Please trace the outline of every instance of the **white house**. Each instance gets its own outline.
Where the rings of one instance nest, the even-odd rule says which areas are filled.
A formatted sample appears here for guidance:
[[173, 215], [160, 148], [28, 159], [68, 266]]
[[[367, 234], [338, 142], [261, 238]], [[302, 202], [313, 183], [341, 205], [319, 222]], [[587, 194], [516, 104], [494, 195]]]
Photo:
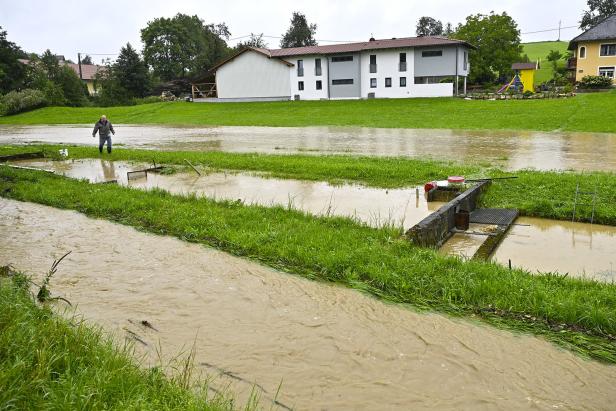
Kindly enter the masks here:
[[463, 41], [439, 37], [411, 37], [382, 40], [371, 39], [367, 42], [279, 49], [246, 48], [214, 67], [218, 100], [226, 101], [308, 100], [331, 99], [437, 97], [453, 96], [462, 88], [466, 93], [466, 81], [470, 68], [468, 58], [469, 50], [474, 47]]

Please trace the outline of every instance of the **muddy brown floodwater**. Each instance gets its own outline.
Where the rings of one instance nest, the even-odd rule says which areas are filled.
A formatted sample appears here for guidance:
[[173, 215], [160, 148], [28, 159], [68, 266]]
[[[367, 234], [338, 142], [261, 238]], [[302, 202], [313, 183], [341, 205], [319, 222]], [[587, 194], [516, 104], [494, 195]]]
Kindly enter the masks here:
[[[467, 162], [482, 162], [513, 170], [524, 168], [616, 171], [616, 134], [590, 133], [477, 130], [419, 129], [391, 129], [348, 127], [180, 127], [125, 125], [115, 125], [117, 133], [113, 141], [127, 147], [148, 149], [275, 153], [338, 154], [349, 154], [373, 156], [394, 156], [445, 159]], [[6, 126], [0, 126], [0, 144], [21, 144], [31, 142], [62, 143], [96, 145], [91, 136], [92, 127], [87, 125], [41, 126]]]
[[194, 172], [163, 175], [149, 172], [147, 177], [127, 180], [127, 171], [138, 170], [149, 166], [128, 163], [89, 159], [62, 161], [35, 160], [17, 161], [11, 164], [50, 170], [74, 178], [87, 179], [92, 182], [116, 180], [121, 184], [144, 189], [160, 188], [175, 194], [194, 194], [211, 198], [235, 201], [239, 199], [248, 204], [288, 206], [317, 215], [331, 215], [351, 217], [375, 227], [387, 224], [396, 226], [409, 227], [417, 223], [440, 207], [444, 203], [436, 202], [427, 202], [421, 187], [411, 187], [404, 189], [379, 189], [347, 184], [334, 186], [323, 182], [314, 182], [284, 179], [267, 178], [245, 174], [216, 173], [199, 176]]
[[[213, 387], [227, 386], [241, 398], [250, 392], [254, 382], [266, 408], [282, 381], [279, 402], [296, 409], [454, 409], [611, 409], [616, 399], [616, 367], [582, 359], [541, 339], [494, 329], [480, 324], [433, 314], [422, 314], [370, 298], [357, 291], [302, 279], [205, 247], [171, 238], [146, 234], [118, 224], [88, 218], [78, 213], [0, 198], [0, 264], [12, 264], [19, 269], [38, 274], [45, 273], [53, 259], [72, 249], [51, 282], [52, 293], [69, 298], [86, 318], [121, 336], [134, 331], [148, 346], [137, 343], [148, 364], [157, 362], [156, 345], [160, 344], [165, 359], [195, 346], [197, 369], [215, 376], [223, 370], [234, 374], [235, 379], [214, 378]], [[138, 325], [145, 319], [158, 331]]]

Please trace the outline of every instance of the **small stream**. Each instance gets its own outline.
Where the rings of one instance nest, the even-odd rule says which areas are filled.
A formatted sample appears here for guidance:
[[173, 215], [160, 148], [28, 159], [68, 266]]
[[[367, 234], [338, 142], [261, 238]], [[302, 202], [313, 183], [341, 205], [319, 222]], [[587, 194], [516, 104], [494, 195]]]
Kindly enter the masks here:
[[[212, 388], [231, 390], [242, 403], [253, 388], [260, 394], [262, 406], [268, 410], [280, 383], [279, 402], [297, 410], [320, 409], [387, 410], [430, 409], [448, 410], [539, 409], [611, 409], [616, 401], [616, 367], [584, 360], [541, 339], [499, 330], [476, 323], [434, 314], [420, 314], [401, 307], [380, 302], [357, 291], [302, 279], [202, 246], [173, 238], [143, 233], [129, 227], [85, 217], [79, 213], [0, 198], [0, 265], [11, 264], [40, 278], [54, 259], [71, 250], [49, 285], [53, 294], [68, 298], [86, 318], [121, 338], [137, 335], [144, 343], [135, 342], [137, 353], [145, 355], [144, 366], [157, 364], [159, 346], [164, 361], [195, 346], [196, 373], [212, 376]], [[153, 328], [139, 325], [145, 319]]]

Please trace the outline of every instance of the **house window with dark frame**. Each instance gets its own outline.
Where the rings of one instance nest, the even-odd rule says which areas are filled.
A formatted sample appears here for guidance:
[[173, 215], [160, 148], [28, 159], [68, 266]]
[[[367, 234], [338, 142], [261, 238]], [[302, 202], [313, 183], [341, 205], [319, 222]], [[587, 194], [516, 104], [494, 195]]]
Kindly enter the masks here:
[[375, 55], [370, 55], [369, 72], [372, 73], [376, 73], [377, 71], [377, 56]]
[[388, 78], [385, 78], [385, 87], [388, 88], [392, 87], [392, 79], [390, 77], [386, 77]]
[[331, 58], [331, 62], [346, 62], [353, 61], [353, 57], [352, 55], [350, 56], [336, 56]]
[[402, 72], [406, 72], [407, 70], [407, 54], [405, 53], [400, 53], [399, 56], [399, 71]]
[[370, 88], [377, 88], [377, 79], [375, 78], [370, 78]]
[[299, 81], [298, 84], [298, 89], [299, 91], [303, 91], [304, 89], [304, 83], [303, 81]]
[[400, 87], [406, 87], [407, 83], [406, 81], [406, 77], [400, 77], [399, 81]]
[[598, 71], [598, 75], [600, 76], [607, 77], [613, 79], [615, 78], [615, 70], [616, 68], [613, 66], [609, 66], [607, 67], [599, 67]]
[[321, 60], [322, 59], [318, 58], [316, 59], [315, 60], [315, 76], [321, 76], [322, 74]]
[[443, 55], [443, 51], [441, 50], [428, 50], [426, 51], [422, 51], [422, 57], [440, 57]]
[[303, 77], [304, 75], [304, 71], [303, 60], [297, 60], [297, 76], [299, 77]]
[[580, 56], [578, 56], [582, 59], [586, 58], [586, 47], [582, 46], [581, 48], [580, 46], [580, 54], [579, 52]]
[[316, 83], [316, 90], [322, 90], [322, 82], [321, 80], [317, 80]]
[[600, 55], [601, 57], [612, 56], [616, 56], [616, 44], [602, 44], [600, 50]]
[[354, 84], [354, 80], [352, 79], [334, 79], [336, 80], [332, 80], [332, 85], [352, 85]]

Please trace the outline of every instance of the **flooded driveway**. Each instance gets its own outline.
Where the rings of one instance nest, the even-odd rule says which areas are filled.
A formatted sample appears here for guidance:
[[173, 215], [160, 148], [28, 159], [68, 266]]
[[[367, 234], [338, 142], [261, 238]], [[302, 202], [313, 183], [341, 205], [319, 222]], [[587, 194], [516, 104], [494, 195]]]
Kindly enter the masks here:
[[[155, 363], [158, 342], [166, 359], [195, 345], [197, 369], [215, 376], [224, 370], [237, 378], [213, 380], [216, 388], [230, 384], [230, 389], [245, 397], [255, 382], [265, 409], [282, 381], [279, 402], [296, 409], [347, 409], [364, 410], [387, 409], [476, 409], [611, 409], [616, 399], [616, 367], [581, 359], [538, 338], [524, 336], [434, 314], [420, 314], [373, 299], [353, 290], [309, 281], [207, 248], [168, 237], [157, 236], [105, 221], [90, 219], [78, 213], [0, 198], [0, 264], [13, 263], [17, 268], [41, 275], [55, 258], [72, 249], [51, 283], [52, 293], [69, 298], [87, 318], [122, 336], [132, 331], [148, 345], [137, 343], [137, 348]], [[146, 319], [156, 330], [138, 325]]]
[[[475, 131], [432, 129], [388, 129], [349, 127], [303, 127], [291, 128], [259, 127], [179, 127], [116, 125], [117, 132], [114, 141], [127, 147], [166, 150], [182, 150], [275, 153], [344, 154], [375, 156], [394, 156], [428, 158], [487, 163], [511, 170], [524, 168], [616, 171], [616, 134], [552, 132], [510, 131]], [[60, 143], [95, 145], [98, 141], [91, 137], [92, 126], [68, 126], [0, 126], [0, 144], [19, 144], [31, 142]]]
[[160, 188], [175, 194], [185, 195], [194, 194], [220, 200], [240, 200], [246, 204], [257, 204], [267, 206], [281, 206], [309, 212], [314, 215], [325, 215], [350, 217], [375, 227], [380, 227], [386, 224], [398, 227], [411, 227], [440, 207], [444, 203], [434, 202], [428, 203], [421, 187], [411, 187], [403, 189], [379, 189], [347, 184], [334, 186], [327, 183], [284, 179], [267, 178], [240, 173], [236, 174], [216, 173], [199, 176], [193, 171], [168, 175], [149, 173], [144, 177], [127, 180], [127, 172], [150, 166], [100, 160], [86, 159], [64, 161], [34, 160], [15, 161], [11, 164], [50, 170], [73, 178], [86, 179], [92, 182], [100, 182], [116, 180], [121, 184], [132, 187], [145, 189]]

